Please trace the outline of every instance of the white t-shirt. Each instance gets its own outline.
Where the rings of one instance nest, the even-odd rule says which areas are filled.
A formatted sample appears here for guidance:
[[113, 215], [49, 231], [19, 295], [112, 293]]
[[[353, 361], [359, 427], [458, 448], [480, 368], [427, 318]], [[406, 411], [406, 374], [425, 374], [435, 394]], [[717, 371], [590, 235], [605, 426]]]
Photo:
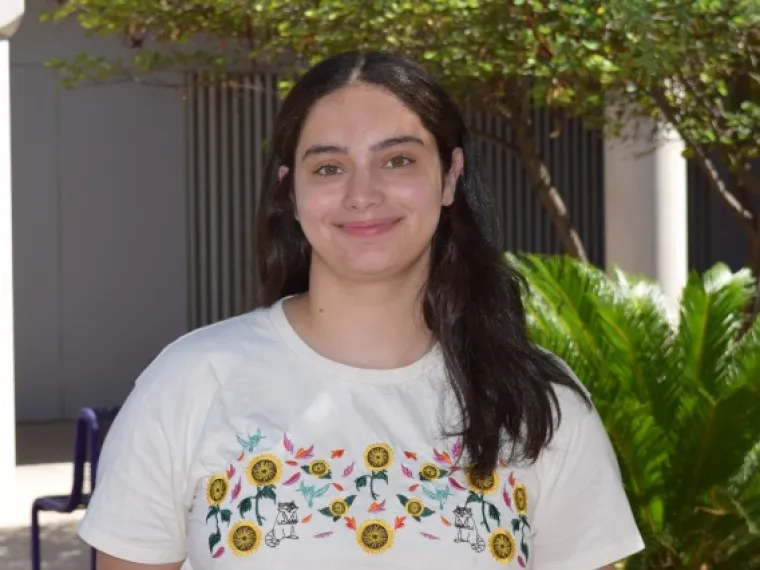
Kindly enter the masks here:
[[86, 542], [112, 556], [149, 565], [186, 560], [185, 568], [196, 570], [236, 570], [244, 568], [418, 569], [527, 568], [535, 570], [591, 570], [641, 550], [643, 544], [621, 484], [617, 462], [598, 415], [567, 388], [557, 389], [563, 419], [553, 441], [533, 465], [511, 465], [503, 461], [491, 477], [474, 481], [458, 465], [462, 443], [440, 434], [458, 418], [437, 348], [409, 367], [391, 370], [364, 370], [336, 363], [316, 353], [293, 331], [279, 302], [270, 309], [260, 310], [195, 331], [169, 346], [142, 374], [109, 432], [102, 454], [96, 489], [79, 532]]

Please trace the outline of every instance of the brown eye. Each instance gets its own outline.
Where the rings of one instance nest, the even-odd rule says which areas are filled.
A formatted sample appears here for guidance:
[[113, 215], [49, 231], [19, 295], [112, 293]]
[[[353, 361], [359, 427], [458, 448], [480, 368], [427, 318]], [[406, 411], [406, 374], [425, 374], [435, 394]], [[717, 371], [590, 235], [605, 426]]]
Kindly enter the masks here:
[[324, 176], [332, 176], [340, 173], [340, 168], [334, 165], [325, 165], [316, 170], [315, 173]]
[[410, 158], [403, 156], [394, 157], [386, 163], [385, 167], [396, 168], [406, 166], [414, 162]]

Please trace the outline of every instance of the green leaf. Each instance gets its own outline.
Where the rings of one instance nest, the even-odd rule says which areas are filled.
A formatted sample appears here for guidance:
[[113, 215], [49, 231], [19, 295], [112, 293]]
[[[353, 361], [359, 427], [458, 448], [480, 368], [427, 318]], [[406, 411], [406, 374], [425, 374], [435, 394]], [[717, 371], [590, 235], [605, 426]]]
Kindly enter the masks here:
[[529, 559], [529, 548], [526, 542], [525, 542], [521, 540], [521, 544], [520, 545], [521, 551], [526, 560]]
[[227, 509], [223, 509], [222, 511], [221, 509], [221, 517], [222, 521], [228, 524], [228, 526], [231, 520], [232, 513], [231, 511]]
[[423, 517], [428, 517], [436, 512], [427, 507], [426, 506], [423, 510], [423, 511], [420, 516]]
[[331, 511], [330, 511], [329, 507], [326, 507], [321, 509], [320, 508], [319, 512], [324, 515], [333, 518], [335, 518]]
[[206, 519], [207, 523], [210, 519], [215, 517], [219, 511], [219, 507], [217, 506], [211, 506], [209, 509]]
[[482, 497], [472, 492], [470, 492], [466, 500], [466, 504], [475, 503], [479, 503], [483, 501]]
[[208, 543], [210, 552], [213, 552], [214, 547], [221, 542], [221, 536], [220, 532], [215, 532], [209, 536]]
[[512, 519], [511, 524], [512, 528], [512, 532], [515, 533], [519, 532], [521, 526], [521, 522], [520, 519], [514, 518], [516, 519]]
[[380, 480], [381, 480], [387, 483], [389, 482], [387, 474], [387, 471], [383, 470], [375, 472], [375, 479]]
[[367, 475], [363, 475], [355, 479], [355, 483], [356, 485], [357, 491], [366, 486], [367, 486]]
[[501, 517], [498, 509], [493, 504], [489, 504], [488, 507], [488, 511], [489, 517], [495, 521], [496, 521], [498, 527], [499, 524], [500, 526]]
[[346, 504], [350, 507], [353, 503], [356, 498], [356, 495], [351, 495], [345, 498], [345, 500]]
[[398, 498], [402, 506], [406, 506], [408, 499], [406, 496], [399, 494], [397, 494], [397, 498]]
[[260, 488], [260, 497], [263, 498], [269, 499], [276, 502], [276, 494], [275, 487], [271, 485], [267, 485]]
[[245, 518], [245, 514], [251, 511], [252, 507], [252, 497], [247, 497], [242, 500], [239, 505], [238, 508], [241, 518]]

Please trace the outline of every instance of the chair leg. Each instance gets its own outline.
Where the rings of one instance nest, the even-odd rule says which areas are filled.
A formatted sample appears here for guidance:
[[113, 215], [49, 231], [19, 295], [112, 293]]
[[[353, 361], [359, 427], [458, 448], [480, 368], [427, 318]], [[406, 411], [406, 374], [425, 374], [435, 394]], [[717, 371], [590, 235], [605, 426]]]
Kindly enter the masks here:
[[31, 532], [31, 555], [32, 563], [31, 570], [40, 570], [41, 566], [40, 557], [40, 539], [39, 516], [39, 510], [36, 505], [33, 505], [32, 511]]
[[96, 553], [97, 553], [96, 549], [92, 548], [90, 556], [91, 556], [91, 570], [96, 570], [96, 564], [97, 566], [96, 557]]

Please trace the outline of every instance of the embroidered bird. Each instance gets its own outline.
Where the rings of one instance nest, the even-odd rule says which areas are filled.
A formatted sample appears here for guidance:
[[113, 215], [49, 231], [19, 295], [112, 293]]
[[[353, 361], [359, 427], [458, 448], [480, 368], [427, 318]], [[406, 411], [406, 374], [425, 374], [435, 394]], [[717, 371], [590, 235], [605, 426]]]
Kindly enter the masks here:
[[237, 439], [241, 446], [251, 454], [255, 449], [265, 437], [261, 434], [261, 430], [258, 428], [256, 435], [249, 435], [246, 440], [237, 434]]
[[422, 488], [423, 492], [432, 500], [437, 502], [439, 505], [439, 507], [442, 511], [448, 498], [453, 495], [453, 494], [448, 486], [440, 487], [434, 487], [432, 491], [427, 487], [423, 485]]
[[330, 487], [329, 483], [322, 487], [318, 489], [314, 486], [310, 485], [305, 485], [302, 480], [301, 483], [297, 491], [303, 495], [307, 502], [309, 507], [313, 507], [313, 503], [315, 499], [320, 497], [325, 494]]

